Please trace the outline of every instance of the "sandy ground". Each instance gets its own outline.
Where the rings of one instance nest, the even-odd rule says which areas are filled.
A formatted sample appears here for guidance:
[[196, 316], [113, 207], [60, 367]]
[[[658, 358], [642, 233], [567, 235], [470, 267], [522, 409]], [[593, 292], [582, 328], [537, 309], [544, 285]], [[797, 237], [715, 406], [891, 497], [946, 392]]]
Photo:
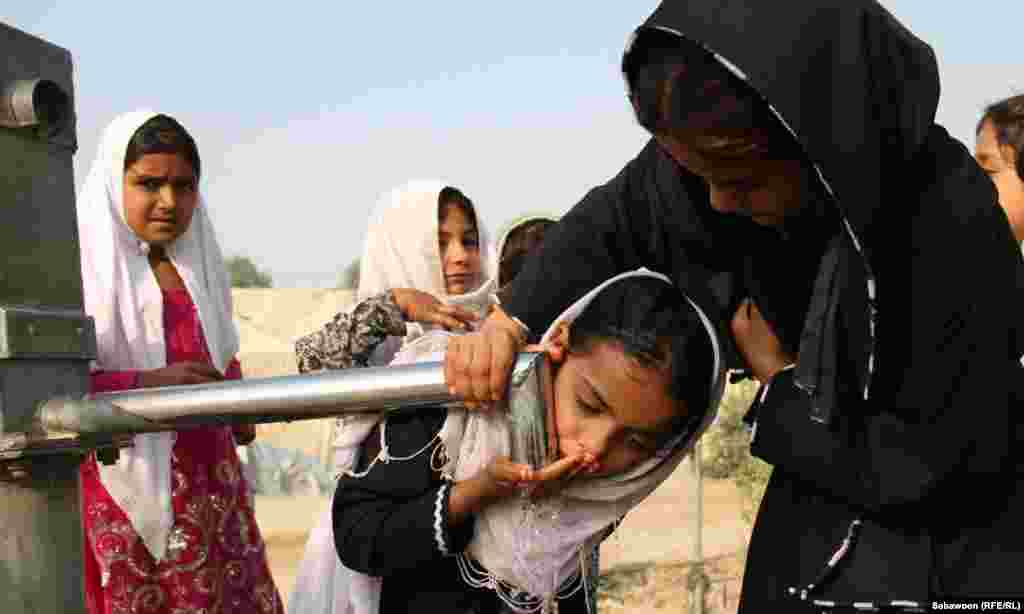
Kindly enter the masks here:
[[[693, 487], [689, 463], [685, 463], [650, 498], [629, 514], [621, 527], [602, 547], [602, 612], [646, 612], [679, 611], [686, 598], [686, 577], [693, 546], [695, 509], [692, 496]], [[705, 557], [718, 560], [709, 569], [713, 582], [709, 597], [718, 612], [733, 612], [739, 589], [740, 564], [737, 555], [745, 549], [748, 530], [742, 519], [739, 493], [729, 481], [704, 480], [703, 543]], [[272, 570], [283, 599], [287, 600], [294, 583], [294, 575], [302, 555], [308, 531], [330, 503], [326, 498], [313, 496], [259, 497], [256, 502], [257, 517], [266, 541]]]

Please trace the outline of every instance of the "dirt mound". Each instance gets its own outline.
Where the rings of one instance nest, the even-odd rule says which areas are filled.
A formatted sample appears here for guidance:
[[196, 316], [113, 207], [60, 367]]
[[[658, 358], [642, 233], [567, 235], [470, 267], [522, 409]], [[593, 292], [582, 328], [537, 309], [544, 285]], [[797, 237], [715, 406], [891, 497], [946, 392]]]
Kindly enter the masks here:
[[[232, 290], [234, 305], [234, 318], [239, 327], [241, 346], [239, 356], [245, 376], [251, 378], [291, 375], [297, 373], [294, 352], [294, 340], [319, 328], [337, 313], [349, 309], [354, 299], [354, 292], [346, 290], [302, 289], [269, 289], [237, 288]], [[318, 458], [323, 458], [330, 424], [330, 420], [311, 420], [263, 425], [258, 426], [258, 438], [279, 447], [296, 449]]]
[[320, 327], [337, 313], [349, 309], [354, 301], [354, 292], [350, 290], [302, 289], [269, 289], [237, 288], [232, 291], [234, 303], [234, 316], [238, 322], [247, 324], [249, 328], [243, 332], [242, 352], [265, 353], [279, 351], [278, 343], [283, 343], [291, 352], [295, 339]]

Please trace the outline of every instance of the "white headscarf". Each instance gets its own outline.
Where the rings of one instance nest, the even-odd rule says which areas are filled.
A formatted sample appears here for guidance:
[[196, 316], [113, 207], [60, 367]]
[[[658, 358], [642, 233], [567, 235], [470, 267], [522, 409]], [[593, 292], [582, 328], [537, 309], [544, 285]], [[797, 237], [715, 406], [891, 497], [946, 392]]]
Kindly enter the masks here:
[[[439, 197], [446, 184], [438, 180], [412, 180], [384, 194], [377, 204], [368, 224], [360, 266], [360, 277], [356, 300], [361, 301], [378, 294], [396, 288], [411, 288], [430, 293], [443, 302], [461, 305], [482, 314], [490, 299], [491, 285], [496, 259], [493, 255], [487, 231], [480, 216], [475, 220], [479, 239], [481, 279], [486, 280], [477, 290], [459, 296], [448, 296], [444, 279], [442, 258], [438, 242], [438, 217]], [[401, 339], [390, 339], [378, 348], [371, 361], [374, 365], [387, 364], [401, 345]], [[410, 323], [406, 342], [423, 334], [422, 325]]]
[[[509, 606], [524, 611], [540, 609], [535, 599], [524, 598], [518, 591], [549, 600], [576, 577], [580, 568], [579, 554], [600, 537], [600, 533], [646, 497], [673, 472], [714, 418], [725, 387], [725, 371], [718, 331], [700, 307], [688, 298], [710, 336], [714, 357], [710, 389], [710, 402], [695, 433], [683, 433], [665, 445], [653, 458], [620, 475], [574, 479], [558, 494], [537, 505], [525, 506], [522, 499], [508, 498], [488, 507], [476, 517], [474, 535], [465, 553], [458, 555], [463, 579], [470, 585], [494, 589]], [[450, 410], [439, 435], [449, 462], [441, 469], [457, 482], [473, 477], [495, 457], [510, 454], [509, 421], [495, 412]], [[586, 294], [558, 317], [543, 337], [543, 343], [551, 340], [560, 324], [573, 322], [602, 291], [614, 282], [633, 277], [650, 277], [672, 284], [666, 276], [641, 269], [613, 277]], [[380, 598], [381, 580], [349, 570], [352, 593], [349, 607], [354, 614], [377, 614]], [[404, 347], [393, 364], [443, 360], [444, 333], [434, 333]]]
[[[478, 289], [462, 295], [448, 295], [444, 279], [442, 259], [438, 242], [439, 226], [439, 197], [446, 184], [437, 180], [412, 180], [384, 194], [378, 202], [368, 225], [360, 267], [360, 277], [356, 300], [361, 301], [386, 291], [397, 288], [410, 288], [429, 293], [443, 302], [461, 305], [483, 316], [490, 299], [492, 284], [490, 280], [495, 262], [486, 228], [478, 214], [475, 219], [480, 255], [480, 277], [486, 280]], [[333, 440], [335, 466], [348, 469], [354, 462], [365, 434], [357, 425], [377, 422], [374, 417], [344, 416], [337, 419]], [[419, 338], [425, 331], [421, 323], [408, 322], [405, 338], [390, 337], [378, 346], [371, 357], [370, 363], [377, 366], [389, 364], [403, 344]]]
[[[96, 158], [77, 199], [77, 210], [85, 311], [95, 319], [98, 348], [97, 368], [103, 370], [153, 370], [167, 365], [163, 318], [163, 297], [147, 258], [148, 248], [126, 223], [122, 191], [126, 150], [134, 132], [157, 113], [144, 110], [123, 114], [112, 121], [103, 134]], [[99, 465], [100, 480], [123, 511], [155, 560], [162, 560], [173, 521], [170, 458], [175, 436], [172, 432], [136, 435], [133, 447], [121, 450], [116, 465]], [[186, 233], [165, 248], [195, 304], [214, 366], [223, 373], [239, 348], [238, 334], [233, 322], [230, 281], [202, 196]]]

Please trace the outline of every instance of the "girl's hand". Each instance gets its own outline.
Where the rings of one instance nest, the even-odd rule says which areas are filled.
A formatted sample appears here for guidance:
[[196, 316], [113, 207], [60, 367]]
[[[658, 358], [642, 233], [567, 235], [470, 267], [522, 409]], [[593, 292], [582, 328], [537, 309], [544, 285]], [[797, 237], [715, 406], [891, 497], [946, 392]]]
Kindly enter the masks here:
[[445, 370], [446, 380], [451, 392], [466, 403], [468, 408], [502, 399], [505, 394], [509, 376], [517, 353], [526, 345], [525, 331], [499, 308], [495, 308], [478, 332], [452, 338], [447, 348], [445, 359]]
[[146, 388], [181, 385], [201, 384], [225, 380], [224, 376], [211, 365], [198, 362], [179, 362], [162, 368], [141, 372], [138, 381], [140, 388]]
[[535, 470], [526, 465], [514, 463], [507, 457], [497, 457], [473, 478], [458, 483], [453, 487], [449, 500], [449, 523], [457, 524], [472, 514], [477, 513], [492, 503], [516, 494], [525, 492], [534, 497], [550, 494], [582, 470], [587, 464], [594, 461], [581, 454], [560, 459], [545, 467]]
[[469, 324], [479, 319], [477, 315], [459, 306], [445, 304], [431, 294], [414, 289], [398, 288], [391, 291], [393, 299], [398, 306], [406, 320], [416, 322], [439, 325], [448, 330], [457, 330], [464, 331], [469, 330]]
[[794, 362], [793, 357], [786, 353], [777, 337], [752, 300], [746, 299], [737, 310], [732, 321], [731, 328], [738, 348], [753, 372], [754, 377], [763, 384], [770, 381], [775, 374]]
[[494, 499], [500, 499], [525, 490], [533, 496], [554, 492], [558, 486], [577, 474], [587, 464], [587, 458], [581, 454], [574, 456], [560, 459], [540, 469], [533, 469], [527, 465], [512, 462], [508, 457], [500, 457], [491, 462], [481, 473], [484, 484], [485, 496]]
[[255, 425], [251, 424], [232, 425], [232, 431], [234, 439], [237, 445], [247, 446], [254, 441], [256, 437], [256, 430]]

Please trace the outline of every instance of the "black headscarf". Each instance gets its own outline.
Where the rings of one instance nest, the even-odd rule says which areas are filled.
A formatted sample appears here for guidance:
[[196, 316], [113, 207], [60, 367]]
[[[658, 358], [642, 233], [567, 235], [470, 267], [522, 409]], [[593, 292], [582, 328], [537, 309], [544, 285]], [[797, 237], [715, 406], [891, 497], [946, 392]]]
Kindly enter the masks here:
[[[652, 28], [667, 30], [693, 41], [719, 56], [775, 109], [823, 174], [857, 235], [866, 238], [884, 195], [884, 188], [921, 147], [934, 120], [939, 97], [938, 67], [933, 50], [907, 30], [875, 0], [832, 0], [783, 3], [745, 0], [688, 0], [663, 2], [637, 32]], [[862, 245], [869, 254], [871, 245]]]
[[[792, 345], [794, 321], [771, 313], [779, 289], [792, 298], [791, 285], [803, 281], [806, 308], [781, 310], [802, 315], [797, 382], [813, 399], [812, 418], [829, 423], [837, 402], [837, 332], [840, 300], [860, 295], [861, 321], [868, 326], [864, 351], [868, 364], [861, 366], [865, 395], [873, 365], [873, 344], [875, 284], [871, 270], [873, 225], [880, 207], [921, 148], [932, 125], [939, 97], [938, 68], [933, 50], [908, 31], [878, 3], [870, 0], [836, 0], [817, 2], [752, 2], [748, 0], [689, 0], [685, 2], [663, 2], [636, 33], [637, 39], [650, 30], [668, 31], [713, 53], [723, 66], [755, 90], [797, 140], [819, 176], [823, 195], [838, 206], [843, 231], [829, 238], [821, 251], [801, 245], [804, 256], [821, 254], [815, 278], [788, 273], [796, 281], [773, 288], [762, 283], [781, 268], [777, 260], [767, 269], [753, 264], [746, 277], [751, 290]], [[843, 291], [854, 284], [864, 289], [861, 293]]]

